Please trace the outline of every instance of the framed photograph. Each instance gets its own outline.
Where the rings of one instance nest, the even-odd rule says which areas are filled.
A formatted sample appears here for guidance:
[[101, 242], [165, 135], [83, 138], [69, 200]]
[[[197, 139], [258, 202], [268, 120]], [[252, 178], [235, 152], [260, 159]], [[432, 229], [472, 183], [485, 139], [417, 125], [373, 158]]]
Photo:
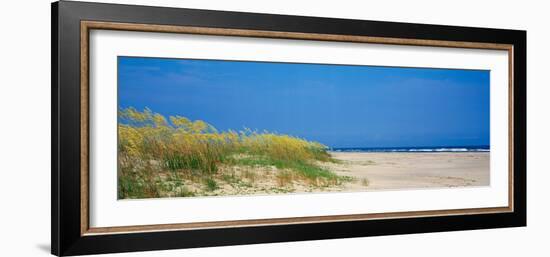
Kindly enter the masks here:
[[52, 4], [52, 253], [58, 256], [337, 238], [526, 226], [526, 31], [293, 16], [61, 1]]

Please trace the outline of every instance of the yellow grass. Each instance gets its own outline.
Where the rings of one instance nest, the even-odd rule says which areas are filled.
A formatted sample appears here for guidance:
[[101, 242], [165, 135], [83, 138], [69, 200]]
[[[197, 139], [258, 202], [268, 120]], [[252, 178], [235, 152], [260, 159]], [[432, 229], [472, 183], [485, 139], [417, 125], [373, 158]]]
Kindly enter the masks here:
[[[323, 186], [341, 183], [345, 179], [317, 165], [316, 162], [333, 161], [327, 151], [327, 147], [319, 143], [287, 135], [265, 131], [259, 132], [246, 129], [239, 131], [217, 131], [215, 127], [204, 121], [198, 120], [193, 121], [183, 116], [171, 116], [167, 118], [147, 108], [141, 112], [131, 107], [119, 110], [118, 140], [119, 158], [119, 198], [162, 197], [167, 191], [174, 190], [172, 186], [166, 189], [167, 177], [177, 185], [178, 192], [185, 192], [185, 196], [191, 196], [198, 192], [193, 193], [181, 186], [187, 181], [206, 181], [205, 186], [210, 192], [218, 188], [215, 179], [224, 174], [219, 174], [223, 167], [233, 166], [248, 167], [273, 167], [281, 172], [276, 177], [281, 186], [289, 184], [292, 180], [304, 180], [315, 186]], [[242, 175], [250, 181], [261, 179], [251, 171], [245, 171]]]

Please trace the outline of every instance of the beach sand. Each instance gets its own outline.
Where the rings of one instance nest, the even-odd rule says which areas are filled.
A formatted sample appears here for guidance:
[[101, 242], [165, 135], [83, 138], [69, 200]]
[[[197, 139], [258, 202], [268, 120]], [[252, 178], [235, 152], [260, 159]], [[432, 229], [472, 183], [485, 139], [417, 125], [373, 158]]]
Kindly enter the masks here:
[[[341, 184], [320, 187], [309, 184], [301, 180], [293, 180], [284, 185], [278, 183], [277, 175], [282, 171], [273, 166], [265, 167], [247, 167], [237, 166], [225, 167], [223, 174], [230, 177], [215, 177], [218, 188], [214, 190], [204, 190], [204, 182], [187, 180], [184, 182], [186, 191], [194, 192], [196, 196], [252, 195], [263, 195], [287, 193], [326, 192], [355, 192], [389, 190], [408, 190], [432, 188], [443, 188], [489, 186], [489, 152], [460, 152], [414, 153], [330, 152], [333, 158], [339, 162], [317, 162], [318, 165], [348, 179]], [[166, 197], [172, 197], [177, 190], [164, 192]], [[169, 181], [165, 176], [164, 180]]]
[[477, 186], [488, 186], [490, 181], [489, 158], [489, 152], [452, 152], [430, 153], [375, 153], [353, 152], [331, 152], [333, 158], [340, 160], [342, 164], [326, 164], [327, 168], [338, 174], [355, 178], [353, 182], [345, 184], [341, 191], [364, 191], [377, 190], [439, 188]]

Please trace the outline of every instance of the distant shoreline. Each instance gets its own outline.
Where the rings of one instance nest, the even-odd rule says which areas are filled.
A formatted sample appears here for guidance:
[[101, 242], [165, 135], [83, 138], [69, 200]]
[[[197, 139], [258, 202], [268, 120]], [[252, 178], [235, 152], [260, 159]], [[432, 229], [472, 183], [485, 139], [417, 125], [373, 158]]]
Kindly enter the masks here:
[[434, 147], [360, 147], [338, 148], [329, 148], [328, 151], [331, 152], [354, 153], [352, 152], [366, 153], [370, 152], [377, 153], [390, 153], [394, 152], [399, 153], [431, 153], [444, 152], [448, 153], [459, 152], [490, 152], [490, 146], [436, 146]]

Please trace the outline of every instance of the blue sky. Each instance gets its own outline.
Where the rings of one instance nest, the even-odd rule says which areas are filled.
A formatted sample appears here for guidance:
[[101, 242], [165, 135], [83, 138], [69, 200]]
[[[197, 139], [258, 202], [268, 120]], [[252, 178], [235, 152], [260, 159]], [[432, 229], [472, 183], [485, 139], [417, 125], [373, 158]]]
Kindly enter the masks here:
[[140, 110], [146, 107], [164, 115], [179, 115], [206, 121], [220, 130], [247, 128], [273, 131], [317, 141], [332, 147], [385, 147], [489, 145], [489, 71], [335, 65], [174, 59], [152, 58], [118, 57], [118, 96], [120, 109], [132, 106]]

